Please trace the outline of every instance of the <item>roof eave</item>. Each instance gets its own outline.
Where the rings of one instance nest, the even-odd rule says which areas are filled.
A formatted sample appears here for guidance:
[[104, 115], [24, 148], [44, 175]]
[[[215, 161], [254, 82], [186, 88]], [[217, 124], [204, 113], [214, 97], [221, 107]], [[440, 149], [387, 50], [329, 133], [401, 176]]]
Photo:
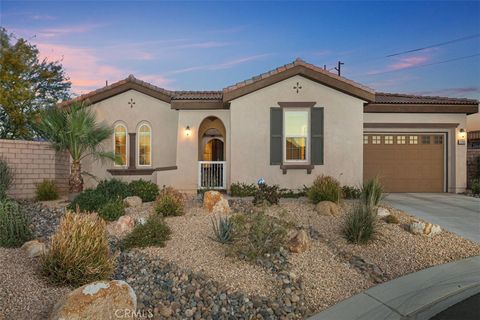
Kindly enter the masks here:
[[365, 113], [455, 113], [470, 114], [477, 113], [479, 109], [478, 104], [419, 104], [397, 103], [370, 103], [365, 105], [364, 110]]

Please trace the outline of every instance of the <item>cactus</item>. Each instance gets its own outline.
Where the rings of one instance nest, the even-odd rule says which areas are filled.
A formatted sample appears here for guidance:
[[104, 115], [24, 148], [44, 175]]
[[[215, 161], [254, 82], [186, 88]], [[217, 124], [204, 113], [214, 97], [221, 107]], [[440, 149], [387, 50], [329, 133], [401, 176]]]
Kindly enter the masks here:
[[29, 228], [29, 222], [24, 212], [19, 204], [12, 200], [6, 199], [0, 199], [0, 246], [5, 247], [17, 247], [21, 245], [26, 241], [30, 240], [32, 236], [32, 232]]

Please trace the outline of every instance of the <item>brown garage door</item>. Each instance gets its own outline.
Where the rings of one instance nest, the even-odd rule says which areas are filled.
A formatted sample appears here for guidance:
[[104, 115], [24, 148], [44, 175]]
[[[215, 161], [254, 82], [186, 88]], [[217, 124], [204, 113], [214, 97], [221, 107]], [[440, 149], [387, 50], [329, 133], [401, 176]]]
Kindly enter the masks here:
[[366, 180], [376, 176], [380, 178], [386, 192], [444, 192], [444, 136], [442, 135], [382, 134], [381, 133], [364, 134], [364, 179]]

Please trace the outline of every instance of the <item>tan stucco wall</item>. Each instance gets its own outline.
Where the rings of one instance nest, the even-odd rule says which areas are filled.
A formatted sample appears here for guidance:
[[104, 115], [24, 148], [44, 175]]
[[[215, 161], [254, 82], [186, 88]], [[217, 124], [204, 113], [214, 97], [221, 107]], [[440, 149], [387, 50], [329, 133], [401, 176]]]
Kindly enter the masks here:
[[[160, 186], [167, 185], [171, 185], [184, 191], [197, 191], [199, 151], [199, 128], [203, 120], [208, 117], [214, 116], [222, 121], [227, 133], [225, 139], [226, 156], [227, 166], [227, 185], [229, 180], [228, 174], [230, 170], [228, 167], [230, 163], [230, 134], [231, 130], [230, 121], [229, 110], [182, 110], [178, 112], [178, 128], [177, 132], [178, 146], [176, 155], [178, 170], [172, 171], [161, 171], [157, 172], [157, 182]], [[185, 129], [188, 125], [191, 130], [191, 135], [186, 137]]]
[[[98, 121], [104, 121], [113, 127], [117, 123], [121, 123], [125, 124], [129, 133], [133, 133], [137, 131], [138, 126], [142, 123], [147, 123], [151, 126], [152, 132], [152, 168], [162, 167], [175, 166], [176, 162], [177, 142], [177, 134], [178, 112], [175, 110], [171, 110], [170, 104], [133, 90], [130, 90], [92, 105], [96, 113]], [[91, 159], [83, 162], [84, 169], [96, 176], [99, 180], [113, 177], [105, 170], [113, 168], [122, 168], [120, 167], [114, 167], [113, 162], [109, 160], [105, 163], [96, 162], [92, 165]], [[142, 179], [147, 180], [156, 181], [155, 173], [151, 176], [115, 176], [125, 180]], [[113, 134], [110, 139], [103, 144], [106, 151], [113, 151]], [[85, 177], [86, 187], [90, 187], [95, 185], [95, 180]], [[135, 103], [133, 109], [128, 103], [131, 98]], [[129, 144], [127, 147], [127, 159], [129, 148]]]
[[[317, 175], [324, 174], [332, 176], [340, 180], [342, 184], [357, 185], [362, 182], [363, 168], [363, 147], [362, 143], [363, 129], [363, 101], [312, 81], [300, 76], [293, 77], [231, 101], [230, 114], [231, 122], [230, 165], [231, 171], [230, 176], [231, 182], [239, 182], [254, 183], [261, 177], [265, 179], [268, 184], [277, 184], [284, 188], [298, 189], [310, 184]], [[279, 107], [278, 102], [311, 102], [316, 101], [315, 107], [324, 107], [324, 165], [316, 165], [311, 174], [307, 174], [306, 170], [290, 170], [284, 175], [278, 165], [270, 165], [270, 107]], [[298, 94], [293, 88], [298, 82], [302, 88]]]
[[466, 187], [466, 154], [467, 150], [466, 145], [457, 145], [457, 136], [458, 132], [461, 128], [466, 129], [466, 120], [467, 118], [465, 114], [412, 114], [404, 113], [400, 114], [384, 113], [366, 113], [364, 116], [364, 123], [416, 123], [420, 124], [425, 123], [453, 123], [458, 124], [458, 128], [452, 128], [448, 127], [431, 129], [425, 128], [400, 129], [396, 128], [389, 128], [367, 129], [364, 131], [375, 132], [448, 132], [448, 151], [447, 155], [448, 163], [448, 192], [464, 192]]
[[467, 131], [476, 131], [480, 130], [480, 113], [476, 112], [478, 113], [472, 114], [467, 116]]

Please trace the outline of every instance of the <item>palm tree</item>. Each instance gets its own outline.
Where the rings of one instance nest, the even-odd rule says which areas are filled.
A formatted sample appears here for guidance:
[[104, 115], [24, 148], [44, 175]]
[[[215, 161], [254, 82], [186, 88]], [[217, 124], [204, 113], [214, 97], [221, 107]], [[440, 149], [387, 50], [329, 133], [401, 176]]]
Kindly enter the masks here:
[[58, 151], [68, 151], [72, 159], [69, 181], [69, 189], [70, 193], [80, 193], [83, 189], [83, 181], [81, 167], [81, 160], [87, 157], [92, 157], [96, 160], [103, 160], [108, 159], [115, 160], [115, 156], [113, 152], [104, 152], [102, 146], [102, 142], [110, 137], [113, 133], [113, 129], [104, 123], [98, 123], [94, 113], [89, 106], [82, 103], [73, 103], [69, 107], [63, 108], [55, 107], [47, 109], [40, 113], [40, 118], [35, 127], [39, 136], [50, 142], [53, 148]]

